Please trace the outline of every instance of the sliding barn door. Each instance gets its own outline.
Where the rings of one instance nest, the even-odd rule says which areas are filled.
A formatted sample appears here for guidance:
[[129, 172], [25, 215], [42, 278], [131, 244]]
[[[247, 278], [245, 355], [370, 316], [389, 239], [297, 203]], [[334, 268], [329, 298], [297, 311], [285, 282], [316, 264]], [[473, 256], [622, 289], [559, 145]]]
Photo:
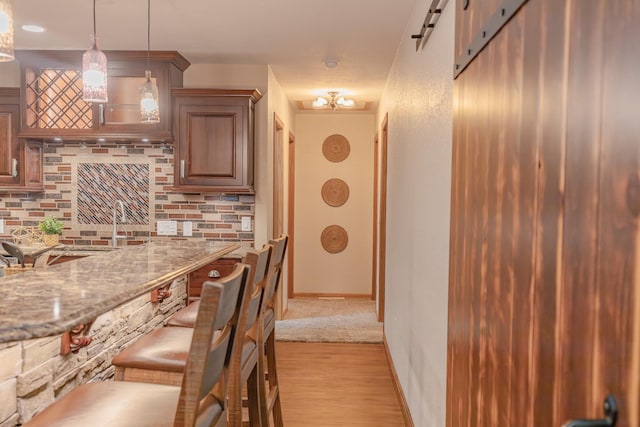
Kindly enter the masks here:
[[[640, 106], [640, 2], [632, 0], [528, 0], [457, 77], [454, 86], [454, 139], [451, 235], [447, 410], [447, 427], [521, 427], [560, 426], [572, 419], [604, 419], [603, 401], [608, 394], [616, 398], [619, 410], [617, 426], [640, 427]], [[462, 64], [472, 39], [486, 29], [491, 19], [518, 1], [508, 0], [457, 0], [456, 58]]]

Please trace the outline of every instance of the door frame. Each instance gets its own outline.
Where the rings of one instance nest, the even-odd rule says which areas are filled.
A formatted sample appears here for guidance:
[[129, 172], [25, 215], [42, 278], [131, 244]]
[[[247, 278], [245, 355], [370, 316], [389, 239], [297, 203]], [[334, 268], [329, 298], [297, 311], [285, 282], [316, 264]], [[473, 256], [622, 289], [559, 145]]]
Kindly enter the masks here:
[[287, 203], [288, 207], [287, 226], [288, 239], [287, 246], [287, 274], [288, 298], [290, 299], [295, 297], [294, 286], [294, 246], [295, 242], [294, 233], [295, 203], [295, 135], [289, 130], [288, 151], [288, 163], [289, 167], [288, 172], [288, 189], [287, 193], [288, 199]]
[[376, 301], [378, 278], [378, 232], [379, 228], [378, 226], [379, 196], [378, 191], [379, 169], [379, 134], [377, 131], [374, 138], [374, 154], [373, 177], [373, 222], [372, 226], [373, 230], [372, 235], [372, 282], [371, 299]]
[[385, 315], [385, 305], [386, 283], [385, 279], [386, 267], [386, 216], [387, 194], [387, 157], [388, 135], [388, 113], [386, 113], [381, 126], [380, 151], [380, 160], [379, 207], [379, 233], [378, 237], [379, 241], [378, 264], [378, 321], [383, 323]]
[[[272, 238], [278, 238], [280, 234], [284, 232], [284, 165], [284, 152], [283, 148], [284, 142], [283, 138], [285, 126], [283, 122], [274, 111], [273, 142], [273, 175], [272, 198]], [[288, 276], [288, 266], [283, 266], [284, 271], [282, 275], [283, 278], [277, 291], [276, 297], [275, 318], [281, 320], [287, 308], [287, 304], [283, 297], [284, 278]]]

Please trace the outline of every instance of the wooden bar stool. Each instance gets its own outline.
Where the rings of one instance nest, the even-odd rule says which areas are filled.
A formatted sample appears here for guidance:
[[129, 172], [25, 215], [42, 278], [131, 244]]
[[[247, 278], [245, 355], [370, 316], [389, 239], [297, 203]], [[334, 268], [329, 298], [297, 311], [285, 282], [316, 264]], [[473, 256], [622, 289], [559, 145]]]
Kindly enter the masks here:
[[[260, 251], [246, 253], [245, 263], [251, 267], [251, 271], [238, 322], [238, 331], [234, 344], [234, 352], [231, 356], [229, 388], [229, 400], [228, 417], [229, 425], [236, 426], [242, 425], [242, 387], [246, 383], [249, 399], [249, 420], [251, 425], [260, 426], [260, 413], [258, 397], [259, 378], [257, 372], [258, 354], [258, 345], [254, 338], [247, 335], [247, 330], [254, 325], [258, 315], [268, 266], [272, 249], [271, 245], [265, 245]], [[118, 354], [111, 363], [115, 366], [115, 380], [138, 381], [165, 384], [175, 384], [181, 380], [185, 367], [184, 359], [188, 348], [186, 345], [194, 330], [186, 327], [163, 327], [155, 330]]]
[[203, 284], [200, 308], [186, 362], [186, 372], [180, 387], [143, 383], [109, 381], [84, 384], [61, 398], [24, 425], [32, 427], [82, 427], [91, 426], [138, 427], [145, 426], [164, 427], [225, 426], [227, 417], [227, 389], [228, 373], [239, 314], [240, 303], [248, 280], [248, 267], [239, 263], [231, 275], [217, 282], [207, 282]]
[[261, 307], [257, 322], [249, 333], [257, 339], [259, 355], [258, 362], [258, 375], [260, 379], [260, 383], [258, 400], [260, 401], [261, 417], [265, 426], [270, 426], [269, 417], [272, 413], [275, 427], [282, 427], [283, 423], [276, 365], [275, 342], [275, 314], [274, 309], [277, 289], [281, 280], [281, 275], [288, 239], [288, 235], [281, 235], [278, 239], [270, 240], [269, 244], [273, 246], [271, 266], [267, 275]]

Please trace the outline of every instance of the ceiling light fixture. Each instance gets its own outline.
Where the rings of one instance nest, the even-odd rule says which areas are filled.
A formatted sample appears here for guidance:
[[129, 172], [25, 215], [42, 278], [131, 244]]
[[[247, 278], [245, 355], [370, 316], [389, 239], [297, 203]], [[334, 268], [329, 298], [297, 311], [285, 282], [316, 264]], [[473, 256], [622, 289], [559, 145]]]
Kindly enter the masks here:
[[93, 0], [93, 33], [90, 38], [90, 48], [83, 55], [82, 61], [83, 95], [83, 101], [88, 102], [105, 103], [108, 101], [107, 88], [107, 60], [106, 56], [97, 46], [96, 23], [95, 0]]
[[44, 32], [45, 30], [44, 28], [38, 25], [32, 24], [26, 24], [21, 27], [24, 31], [38, 33]]
[[150, 59], [150, 0], [148, 0], [148, 32], [147, 37], [147, 67], [145, 74], [146, 82], [140, 87], [140, 104], [142, 123], [157, 123], [160, 121], [158, 95], [158, 89], [155, 83], [151, 80]]
[[331, 110], [335, 110], [340, 108], [347, 107], [345, 108], [353, 107], [355, 103], [353, 99], [345, 99], [339, 92], [335, 91], [329, 91], [328, 94], [331, 99], [327, 99], [323, 97], [318, 97], [313, 102], [313, 107], [318, 108], [330, 108]]
[[328, 59], [324, 61], [324, 63], [325, 67], [330, 68], [335, 68], [337, 67], [339, 63], [337, 60], [333, 59]]
[[0, 62], [10, 61], [14, 60], [14, 42], [13, 19], [12, 5], [11, 0], [0, 0]]

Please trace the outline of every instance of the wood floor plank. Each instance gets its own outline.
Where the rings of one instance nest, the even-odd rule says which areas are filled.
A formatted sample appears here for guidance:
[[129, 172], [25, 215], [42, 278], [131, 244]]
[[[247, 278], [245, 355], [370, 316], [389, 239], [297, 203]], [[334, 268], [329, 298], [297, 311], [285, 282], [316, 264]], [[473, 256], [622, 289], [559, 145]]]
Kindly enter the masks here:
[[404, 426], [401, 409], [394, 390], [392, 377], [382, 344], [356, 344], [277, 342], [276, 347], [279, 380], [284, 422], [286, 427], [345, 426]]

